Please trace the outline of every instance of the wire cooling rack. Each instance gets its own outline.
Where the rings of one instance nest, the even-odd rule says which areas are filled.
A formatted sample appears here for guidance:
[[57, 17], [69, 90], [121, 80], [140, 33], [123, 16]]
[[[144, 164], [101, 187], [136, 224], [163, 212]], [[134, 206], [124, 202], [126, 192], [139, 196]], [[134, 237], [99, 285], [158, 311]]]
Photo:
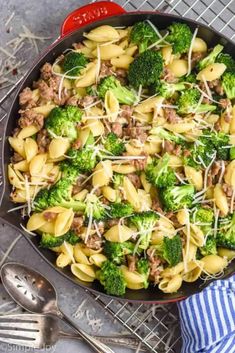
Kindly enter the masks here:
[[[109, 300], [105, 297], [95, 295], [89, 292], [86, 292], [119, 322], [137, 338], [139, 339], [141, 345], [146, 348], [151, 352], [158, 353], [179, 353], [181, 344], [180, 330], [177, 309], [175, 304], [165, 305], [166, 306], [124, 303], [117, 300]], [[152, 0], [120, 0], [116, 2], [123, 6], [128, 11], [144, 10], [155, 11], [160, 11], [175, 14], [193, 19], [210, 26], [220, 32], [232, 39], [235, 40], [235, 0], [158, 0], [160, 1]], [[4, 121], [9, 103], [22, 78], [0, 99], [0, 122]]]

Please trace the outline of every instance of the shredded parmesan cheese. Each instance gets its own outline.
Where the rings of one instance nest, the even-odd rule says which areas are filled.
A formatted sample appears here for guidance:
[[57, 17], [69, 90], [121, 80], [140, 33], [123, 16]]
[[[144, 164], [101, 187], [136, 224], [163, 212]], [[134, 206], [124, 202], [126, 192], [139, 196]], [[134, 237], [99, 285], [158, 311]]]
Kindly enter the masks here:
[[22, 236], [22, 234], [20, 234], [12, 243], [5, 253], [3, 257], [0, 262], [0, 267], [1, 267], [11, 252], [15, 246]]
[[187, 76], [191, 73], [191, 69], [192, 69], [191, 65], [192, 57], [192, 51], [194, 42], [198, 32], [198, 28], [196, 28], [193, 35], [190, 46], [188, 56], [188, 69]]

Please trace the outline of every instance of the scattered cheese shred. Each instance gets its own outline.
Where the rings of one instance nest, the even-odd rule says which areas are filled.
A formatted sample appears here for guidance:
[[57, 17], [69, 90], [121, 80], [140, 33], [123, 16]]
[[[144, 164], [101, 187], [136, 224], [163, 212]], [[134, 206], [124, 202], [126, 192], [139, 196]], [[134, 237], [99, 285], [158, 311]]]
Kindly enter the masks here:
[[192, 65], [192, 51], [194, 42], [198, 32], [198, 28], [196, 28], [193, 35], [190, 46], [188, 56], [188, 67], [187, 76], [191, 73]]
[[15, 13], [14, 10], [6, 21], [5, 23], [5, 27], [7, 27], [14, 17], [15, 15]]

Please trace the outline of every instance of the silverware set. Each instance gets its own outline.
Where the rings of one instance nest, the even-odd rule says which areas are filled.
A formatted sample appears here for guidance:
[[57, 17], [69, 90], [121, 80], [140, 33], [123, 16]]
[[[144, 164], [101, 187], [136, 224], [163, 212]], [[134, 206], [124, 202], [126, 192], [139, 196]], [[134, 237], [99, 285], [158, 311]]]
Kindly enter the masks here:
[[[136, 349], [140, 341], [128, 335], [116, 336], [92, 336], [84, 331], [68, 317], [64, 314], [58, 306], [56, 289], [46, 278], [39, 273], [20, 264], [14, 263], [8, 263], [2, 266], [1, 273], [2, 282], [6, 290], [15, 302], [31, 314], [0, 315], [0, 341], [11, 344], [40, 349], [52, 346], [60, 339], [83, 339], [95, 352], [104, 353], [115, 353], [107, 344], [123, 346]], [[59, 320], [63, 320], [68, 326], [73, 329], [74, 334], [64, 332], [60, 330], [59, 324]]]

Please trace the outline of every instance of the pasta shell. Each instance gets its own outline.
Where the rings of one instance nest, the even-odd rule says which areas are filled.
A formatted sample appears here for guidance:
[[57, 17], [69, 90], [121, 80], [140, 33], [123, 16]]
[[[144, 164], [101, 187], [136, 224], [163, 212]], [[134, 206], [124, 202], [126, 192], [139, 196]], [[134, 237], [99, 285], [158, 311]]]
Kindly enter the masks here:
[[74, 257], [76, 261], [77, 262], [83, 264], [89, 265], [91, 264], [88, 258], [83, 251], [83, 246], [82, 248], [81, 244], [76, 244], [74, 247]]
[[148, 193], [149, 193], [151, 188], [151, 184], [148, 182], [146, 178], [146, 174], [143, 172], [141, 172], [140, 179], [145, 191]]
[[9, 164], [8, 167], [8, 177], [10, 184], [14, 186], [15, 188], [22, 189], [22, 191], [25, 187], [24, 183], [22, 182], [16, 172], [18, 172], [13, 169], [13, 168], [11, 164]]
[[71, 267], [71, 272], [80, 280], [86, 282], [93, 282], [95, 279], [95, 272], [93, 266], [82, 264], [72, 264]]
[[228, 164], [226, 168], [226, 171], [224, 175], [224, 179], [227, 184], [232, 186], [235, 187], [235, 160], [234, 160]]
[[224, 257], [227, 258], [228, 262], [229, 261], [235, 258], [235, 250], [231, 250], [226, 248], [220, 247], [216, 250], [218, 250], [218, 254], [220, 257]]
[[162, 102], [163, 104], [164, 98], [159, 96], [157, 97], [149, 98], [145, 100], [141, 103], [139, 104], [135, 107], [135, 111], [139, 113], [146, 113], [153, 112], [154, 109], [158, 107], [159, 107], [160, 110]]
[[105, 239], [109, 241], [115, 242], [122, 243], [128, 240], [133, 236], [135, 232], [134, 230], [122, 225], [118, 224], [110, 228], [104, 235]]
[[116, 40], [120, 40], [120, 36], [118, 32], [114, 27], [107, 25], [103, 25], [91, 30], [89, 33], [83, 35], [85, 37], [92, 41], [100, 43]]
[[126, 164], [118, 164], [116, 165], [112, 165], [112, 170], [117, 173], [123, 174], [127, 174], [132, 173], [136, 171], [136, 168], [134, 166]]
[[94, 62], [90, 62], [86, 67], [85, 69], [81, 70], [81, 76], [77, 79], [75, 81], [75, 86], [79, 88], [82, 87], [87, 87], [95, 83], [96, 79], [97, 64]]
[[202, 272], [203, 266], [204, 266], [203, 262], [196, 260], [198, 261], [191, 261], [188, 263], [187, 264], [187, 272], [183, 273], [183, 280], [186, 282], [193, 282], [197, 280], [200, 276]]
[[132, 62], [133, 62], [134, 58], [132, 56], [125, 54], [124, 54], [117, 57], [111, 59], [111, 64], [116, 67], [118, 68], [122, 68], [127, 70]]
[[60, 236], [64, 234], [69, 230], [73, 220], [73, 210], [71, 209], [67, 209], [67, 210], [61, 213], [59, 213], [56, 219], [55, 224], [55, 236]]
[[235, 104], [232, 109], [232, 115], [230, 123], [230, 134], [235, 134]]
[[37, 229], [40, 230], [42, 232], [52, 234], [54, 235], [55, 233], [55, 226], [54, 222], [47, 222], [41, 226]]
[[195, 168], [189, 166], [185, 166], [184, 169], [186, 177], [190, 183], [194, 185], [197, 191], [200, 191], [203, 187], [203, 180], [202, 171], [200, 170], [197, 171]]
[[8, 139], [9, 142], [11, 147], [14, 148], [12, 149], [22, 156], [25, 160], [26, 155], [25, 157], [24, 141], [21, 139], [17, 137], [11, 137], [11, 135]]
[[115, 202], [117, 198], [117, 191], [109, 186], [104, 186], [102, 189], [102, 193], [105, 198], [111, 202]]
[[70, 143], [68, 139], [64, 138], [55, 138], [50, 142], [48, 150], [49, 150], [49, 157], [53, 159], [56, 158], [58, 158], [65, 155], [70, 145]]
[[24, 145], [26, 158], [27, 162], [30, 162], [34, 156], [38, 153], [38, 146], [35, 140], [29, 137], [25, 139], [25, 141]]
[[[11, 194], [10, 197], [13, 202], [18, 203], [27, 203], [28, 193], [26, 194], [25, 188], [24, 190], [19, 189], [15, 189]], [[29, 190], [29, 194], [31, 198], [33, 196], [35, 192], [35, 188], [34, 186], [30, 186]]]
[[47, 223], [46, 219], [44, 218], [42, 213], [34, 213], [29, 219], [26, 226], [27, 230], [32, 231], [39, 229], [40, 227], [46, 223]]
[[82, 190], [73, 196], [74, 201], [75, 200], [83, 201], [85, 200], [87, 193], [88, 195], [88, 190], [86, 189], [84, 189]]
[[216, 206], [217, 206], [224, 216], [228, 215], [229, 209], [227, 198], [220, 184], [216, 184], [215, 188], [214, 189], [214, 197]]
[[118, 101], [112, 92], [110, 90], [106, 92], [105, 97], [105, 101], [104, 105], [105, 107], [106, 113], [108, 116], [108, 120], [111, 122], [115, 122], [116, 119], [118, 115], [119, 111], [119, 103]]
[[203, 270], [206, 272], [204, 273], [214, 274], [218, 273], [224, 270], [225, 266], [226, 268], [228, 264], [228, 262], [226, 258], [223, 258], [217, 255], [207, 255], [201, 259], [201, 261], [204, 265]]
[[104, 127], [103, 123], [99, 120], [94, 118], [95, 119], [89, 119], [89, 121], [86, 125], [87, 128], [89, 128], [94, 137], [103, 135], [105, 130]]
[[222, 63], [215, 63], [210, 65], [209, 65], [198, 73], [197, 78], [197, 80], [203, 80], [203, 78], [207, 81], [212, 81], [216, 79], [220, 78], [225, 71], [226, 69], [226, 65]]
[[71, 259], [67, 254], [61, 253], [60, 253], [56, 260], [56, 266], [60, 268], [63, 268], [67, 266], [72, 263]]
[[80, 142], [81, 140], [82, 148], [85, 145], [89, 137], [90, 133], [90, 129], [87, 127], [79, 131], [78, 138]]
[[[117, 57], [124, 54], [125, 52], [119, 45], [113, 44], [109, 44], [107, 45], [99, 46], [100, 56], [101, 60], [109, 60], [115, 57]], [[96, 57], [98, 56], [97, 47], [96, 49], [92, 51], [92, 54]]]
[[91, 255], [89, 259], [90, 263], [93, 264], [98, 267], [101, 267], [102, 263], [107, 260], [107, 257], [105, 255], [101, 254], [93, 254], [95, 255]]
[[183, 123], [176, 123], [170, 124], [168, 123], [164, 124], [164, 128], [165, 128], [170, 131], [177, 133], [185, 133], [194, 129], [195, 127], [195, 123], [193, 122], [187, 122]]
[[101, 187], [109, 184], [113, 174], [112, 166], [112, 162], [108, 160], [103, 161], [99, 162], [95, 168], [95, 171], [92, 178], [92, 183], [93, 187]]
[[127, 288], [131, 289], [136, 290], [143, 288], [144, 288], [144, 280], [143, 275], [135, 271], [134, 272], [127, 270], [129, 269], [125, 266], [121, 266], [121, 270], [123, 274], [124, 279], [126, 283]]
[[181, 287], [182, 283], [182, 276], [178, 274], [171, 278], [163, 278], [160, 282], [158, 286], [158, 287], [162, 292], [167, 293], [173, 293], [177, 292], [180, 287]]
[[201, 53], [207, 52], [207, 45], [205, 41], [203, 39], [196, 37], [193, 42], [192, 51], [195, 52], [203, 52]]
[[181, 59], [174, 59], [167, 67], [174, 75], [176, 78], [181, 77], [187, 74], [188, 70], [188, 64], [187, 60]]
[[42, 105], [37, 107], [33, 108], [33, 112], [34, 111], [39, 114], [41, 114], [45, 117], [47, 117], [51, 111], [52, 109], [56, 107], [56, 105], [54, 104], [49, 103], [49, 104]]
[[137, 191], [132, 183], [128, 177], [124, 177], [123, 184], [123, 188], [125, 197], [129, 203], [133, 206], [135, 210], [137, 210], [141, 207]]
[[135, 45], [129, 47], [125, 50], [125, 54], [128, 55], [133, 56], [136, 52], [138, 49], [139, 48]]
[[165, 278], [166, 277], [172, 277], [178, 274], [181, 274], [183, 272], [184, 268], [184, 264], [185, 263], [181, 262], [179, 263], [175, 266], [170, 268], [169, 267], [165, 269], [164, 270], [161, 274], [161, 276]]
[[142, 189], [138, 189], [138, 192], [137, 190], [139, 200], [140, 208], [137, 210], [140, 212], [147, 211], [151, 209], [152, 204], [152, 200], [150, 194], [146, 192], [146, 191]]
[[171, 45], [167, 46], [166, 46], [161, 49], [162, 55], [165, 65], [169, 65], [173, 60], [174, 56], [172, 54], [173, 49]]
[[19, 162], [15, 164], [14, 165], [14, 169], [17, 170], [24, 172], [27, 172], [29, 170], [29, 166], [26, 160], [24, 160]]
[[29, 125], [31, 126], [24, 127], [19, 133], [17, 137], [20, 139], [24, 139], [28, 137], [30, 137], [36, 134], [40, 129], [40, 128], [34, 125]]
[[31, 161], [30, 160], [29, 169], [30, 173], [33, 177], [33, 175], [38, 176], [42, 170], [46, 162], [47, 158], [47, 154], [45, 153], [43, 154], [39, 154], [33, 157]]

